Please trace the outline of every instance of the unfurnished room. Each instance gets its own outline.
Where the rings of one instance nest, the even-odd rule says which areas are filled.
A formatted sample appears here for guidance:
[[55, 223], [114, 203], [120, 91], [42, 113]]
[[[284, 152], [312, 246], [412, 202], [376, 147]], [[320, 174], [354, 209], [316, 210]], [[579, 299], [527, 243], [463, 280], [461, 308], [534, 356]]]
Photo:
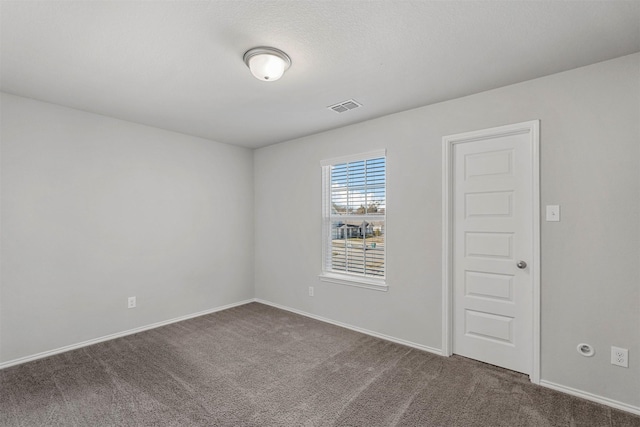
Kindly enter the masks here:
[[183, 1], [0, 0], [0, 426], [165, 426], [282, 427], [581, 426], [640, 427], [640, 1], [221, 0]]

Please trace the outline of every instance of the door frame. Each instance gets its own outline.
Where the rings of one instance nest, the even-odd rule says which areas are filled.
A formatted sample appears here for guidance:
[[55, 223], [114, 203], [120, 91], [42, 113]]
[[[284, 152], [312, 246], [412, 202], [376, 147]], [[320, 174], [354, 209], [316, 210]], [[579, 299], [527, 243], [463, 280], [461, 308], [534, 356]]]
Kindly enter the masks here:
[[443, 221], [442, 252], [443, 257], [442, 268], [443, 281], [442, 288], [442, 354], [447, 357], [453, 355], [453, 317], [454, 313], [453, 284], [453, 184], [453, 149], [456, 144], [472, 142], [503, 136], [526, 134], [530, 136], [530, 149], [532, 165], [532, 228], [532, 248], [533, 258], [529, 264], [532, 282], [532, 351], [530, 377], [531, 383], [540, 384], [540, 149], [539, 145], [540, 125], [539, 119], [525, 122], [456, 134], [442, 137], [443, 155], [442, 159], [443, 173], [442, 203], [443, 207], [442, 217]]

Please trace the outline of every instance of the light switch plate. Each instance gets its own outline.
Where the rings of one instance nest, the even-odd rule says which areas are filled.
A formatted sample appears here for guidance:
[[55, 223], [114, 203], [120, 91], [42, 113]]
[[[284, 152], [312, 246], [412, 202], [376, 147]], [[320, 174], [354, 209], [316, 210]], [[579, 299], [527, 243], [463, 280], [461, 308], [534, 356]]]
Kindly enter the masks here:
[[546, 221], [551, 222], [559, 222], [560, 220], [560, 206], [558, 205], [547, 205], [546, 208]]

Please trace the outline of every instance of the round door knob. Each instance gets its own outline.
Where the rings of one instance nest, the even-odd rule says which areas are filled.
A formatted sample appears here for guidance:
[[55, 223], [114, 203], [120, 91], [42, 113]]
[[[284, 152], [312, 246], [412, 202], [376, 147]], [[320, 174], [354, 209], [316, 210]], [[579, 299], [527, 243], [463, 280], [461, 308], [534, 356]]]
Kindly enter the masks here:
[[517, 263], [517, 267], [520, 269], [523, 269], [527, 267], [527, 263], [526, 262], [521, 260]]

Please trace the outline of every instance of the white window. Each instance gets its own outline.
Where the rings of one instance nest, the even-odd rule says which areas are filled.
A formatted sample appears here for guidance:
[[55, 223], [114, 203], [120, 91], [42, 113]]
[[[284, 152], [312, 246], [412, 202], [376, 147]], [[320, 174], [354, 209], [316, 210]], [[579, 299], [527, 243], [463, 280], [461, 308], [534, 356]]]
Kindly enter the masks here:
[[320, 276], [322, 280], [377, 289], [386, 290], [385, 242], [386, 222], [386, 154], [384, 149], [376, 152], [322, 161], [323, 203], [323, 270]]

